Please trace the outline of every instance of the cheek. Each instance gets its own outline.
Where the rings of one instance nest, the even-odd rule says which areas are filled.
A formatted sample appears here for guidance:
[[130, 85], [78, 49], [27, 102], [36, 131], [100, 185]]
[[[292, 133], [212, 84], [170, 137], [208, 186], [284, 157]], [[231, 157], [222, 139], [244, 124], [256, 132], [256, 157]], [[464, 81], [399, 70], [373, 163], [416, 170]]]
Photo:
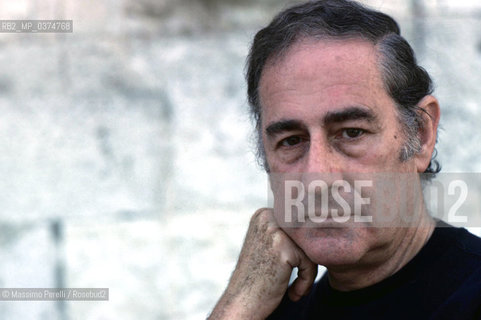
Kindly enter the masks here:
[[390, 168], [396, 167], [398, 169], [394, 171], [399, 171], [399, 167], [401, 163], [400, 158], [400, 154], [401, 146], [398, 140], [388, 140], [381, 143], [373, 143], [359, 162], [361, 165], [377, 168], [379, 168], [379, 172], [391, 171]]
[[301, 173], [306, 171], [303, 167], [302, 156], [297, 150], [296, 152], [288, 153], [278, 156], [273, 153], [266, 154], [266, 159], [269, 166], [271, 172], [276, 173]]

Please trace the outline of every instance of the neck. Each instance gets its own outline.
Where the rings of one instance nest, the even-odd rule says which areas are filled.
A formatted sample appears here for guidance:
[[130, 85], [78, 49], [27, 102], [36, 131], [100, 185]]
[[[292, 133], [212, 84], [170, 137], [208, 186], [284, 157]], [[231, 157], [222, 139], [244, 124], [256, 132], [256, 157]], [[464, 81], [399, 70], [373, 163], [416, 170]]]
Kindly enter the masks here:
[[435, 223], [433, 219], [425, 212], [420, 222], [416, 227], [404, 228], [400, 227], [396, 228], [385, 228], [387, 232], [393, 234], [393, 241], [372, 253], [368, 254], [355, 267], [340, 267], [328, 268], [329, 281], [332, 287], [340, 291], [350, 291], [360, 289], [374, 284], [381, 281], [394, 274], [408, 263], [419, 252], [429, 239], [434, 231]]

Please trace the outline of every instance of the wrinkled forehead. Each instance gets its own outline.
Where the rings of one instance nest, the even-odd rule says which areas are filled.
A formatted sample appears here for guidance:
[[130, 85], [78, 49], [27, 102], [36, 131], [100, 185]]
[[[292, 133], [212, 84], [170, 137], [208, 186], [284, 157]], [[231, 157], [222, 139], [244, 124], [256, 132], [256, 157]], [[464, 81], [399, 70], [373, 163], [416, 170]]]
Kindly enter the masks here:
[[370, 42], [360, 39], [318, 39], [307, 38], [298, 41], [276, 56], [269, 58], [262, 72], [259, 87], [260, 94], [273, 85], [282, 85], [289, 86], [288, 80], [295, 81], [300, 79], [314, 81], [320, 85], [328, 85], [338, 82], [368, 82], [374, 87], [383, 87], [382, 79], [378, 62], [378, 53], [375, 46]]

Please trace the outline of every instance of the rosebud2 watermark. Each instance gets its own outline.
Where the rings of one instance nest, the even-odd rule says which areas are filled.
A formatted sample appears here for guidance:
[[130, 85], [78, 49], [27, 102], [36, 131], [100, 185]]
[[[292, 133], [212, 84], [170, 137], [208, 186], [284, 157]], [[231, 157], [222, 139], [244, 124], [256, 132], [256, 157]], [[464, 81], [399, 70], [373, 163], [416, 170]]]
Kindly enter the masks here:
[[109, 288], [0, 288], [0, 301], [109, 301]]
[[[330, 188], [324, 180], [313, 180], [308, 184], [307, 199], [307, 216], [309, 220], [315, 223], [321, 223], [330, 217], [336, 222], [341, 223], [347, 222], [354, 212], [354, 222], [372, 222], [372, 216], [361, 216], [361, 206], [370, 203], [370, 199], [362, 197], [360, 192], [354, 192], [354, 211], [353, 213], [351, 207], [342, 195], [341, 191], [349, 193], [355, 190], [360, 190], [364, 187], [372, 187], [372, 181], [364, 180], [354, 181], [354, 190], [347, 180], [335, 180]], [[285, 180], [285, 222], [290, 223], [294, 221], [301, 222], [306, 222], [306, 210], [303, 199], [305, 198], [305, 189], [304, 184], [296, 180]], [[329, 208], [330, 199], [331, 197], [342, 210], [338, 208]], [[317, 211], [316, 204], [320, 202], [320, 215], [316, 214]], [[294, 220], [292, 207], [296, 208], [297, 217]], [[320, 193], [320, 201], [315, 198]], [[294, 189], [297, 196], [293, 197]]]
[[276, 218], [281, 227], [344, 227], [348, 224], [354, 227], [405, 227], [416, 226], [422, 215], [427, 214], [457, 227], [481, 227], [481, 174], [462, 173], [444, 173], [431, 180], [422, 178], [416, 173], [348, 173], [269, 173], [270, 186], [269, 207], [273, 207]]

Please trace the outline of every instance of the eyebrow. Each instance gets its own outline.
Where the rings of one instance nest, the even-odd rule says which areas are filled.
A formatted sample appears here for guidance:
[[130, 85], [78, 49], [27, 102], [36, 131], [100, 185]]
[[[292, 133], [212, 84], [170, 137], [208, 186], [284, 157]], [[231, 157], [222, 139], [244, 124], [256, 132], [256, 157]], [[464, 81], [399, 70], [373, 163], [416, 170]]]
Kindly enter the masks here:
[[288, 131], [301, 130], [307, 128], [300, 121], [296, 120], [280, 120], [269, 125], [265, 130], [268, 136], [274, 136], [277, 134]]
[[[370, 110], [364, 107], [352, 106], [339, 111], [331, 111], [326, 114], [323, 119], [323, 124], [326, 125], [332, 123], [338, 123], [347, 121], [358, 120], [364, 120], [369, 122], [373, 122], [377, 119], [376, 115]], [[297, 120], [292, 120], [282, 120], [272, 123], [266, 127], [265, 131], [268, 136], [274, 136], [283, 132], [289, 131], [302, 130], [306, 129], [306, 127], [301, 121]]]
[[331, 123], [337, 123], [354, 120], [365, 120], [369, 122], [373, 122], [377, 119], [376, 115], [370, 110], [364, 107], [353, 106], [339, 111], [331, 111], [326, 114], [323, 120], [324, 125]]

